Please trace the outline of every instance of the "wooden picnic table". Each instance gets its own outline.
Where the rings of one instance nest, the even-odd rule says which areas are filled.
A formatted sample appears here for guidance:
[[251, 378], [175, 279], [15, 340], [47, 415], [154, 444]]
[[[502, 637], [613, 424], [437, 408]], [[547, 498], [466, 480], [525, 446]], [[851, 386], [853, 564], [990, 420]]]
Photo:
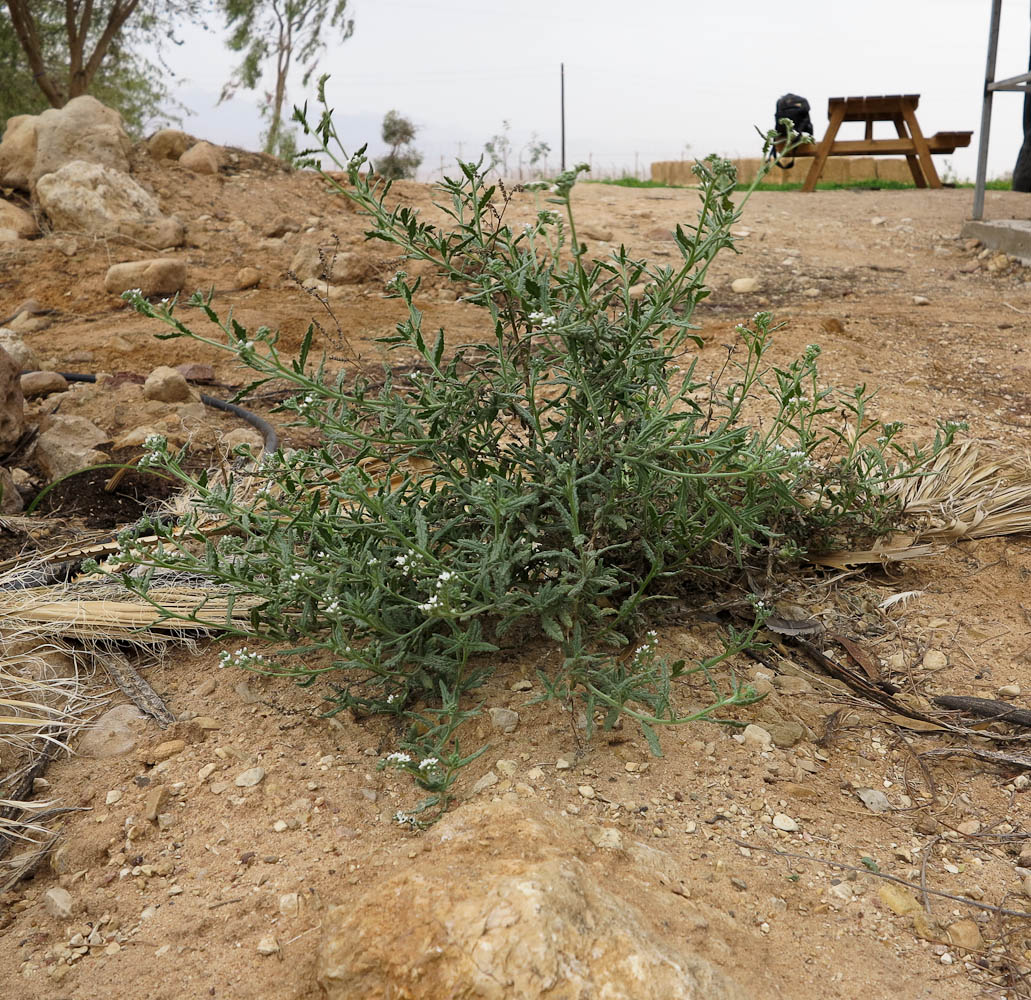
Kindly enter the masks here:
[[[932, 154], [953, 153], [957, 147], [969, 146], [972, 132], [939, 132], [929, 137], [924, 137], [916, 118], [915, 111], [919, 102], [919, 94], [858, 97], [834, 97], [828, 101], [828, 128], [819, 143], [801, 145], [790, 151], [789, 157], [813, 157], [802, 191], [813, 192], [829, 156], [905, 155], [917, 188], [941, 188], [942, 184], [931, 159]], [[860, 121], [865, 123], [865, 134], [862, 140], [836, 140], [842, 122]], [[882, 121], [894, 123], [898, 138], [873, 139], [873, 123]]]

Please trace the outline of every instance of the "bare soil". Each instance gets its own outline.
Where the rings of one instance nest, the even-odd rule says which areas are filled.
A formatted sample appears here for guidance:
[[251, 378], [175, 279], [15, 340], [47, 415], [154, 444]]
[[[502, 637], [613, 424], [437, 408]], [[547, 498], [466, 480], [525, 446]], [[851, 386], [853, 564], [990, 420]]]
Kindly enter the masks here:
[[[515, 760], [517, 770], [475, 796], [522, 800], [561, 815], [569, 854], [583, 858], [606, 885], [626, 879], [624, 855], [594, 846], [588, 834], [601, 823], [665, 853], [666, 876], [635, 889], [634, 901], [652, 925], [723, 968], [755, 997], [830, 999], [1029, 997], [1031, 924], [916, 889], [924, 922], [893, 912], [872, 869], [941, 892], [1019, 911], [1029, 909], [1017, 858], [1031, 832], [1029, 791], [1008, 771], [965, 757], [916, 758], [921, 751], [955, 745], [946, 735], [902, 729], [856, 703], [789, 650], [771, 654], [772, 694], [740, 718], [802, 728], [798, 743], [762, 752], [712, 725], [666, 733], [660, 759], [630, 727], [586, 742], [561, 705], [533, 703], [544, 648], [501, 655], [484, 703], [517, 709], [521, 721], [512, 735], [492, 731], [486, 716], [465, 740], [492, 744], [463, 779], [456, 810], [498, 760]], [[441, 844], [397, 825], [392, 816], [418, 797], [406, 782], [375, 766], [397, 743], [389, 725], [322, 718], [321, 691], [217, 669], [221, 642], [192, 653], [183, 650], [145, 672], [180, 721], [163, 731], [151, 723], [136, 753], [107, 759], [61, 758], [48, 768], [46, 797], [86, 809], [61, 819], [62, 843], [50, 864], [0, 899], [0, 980], [11, 998], [307, 998], [319, 995], [313, 976], [322, 917], [328, 903], [355, 903], [375, 884]], [[739, 225], [738, 255], [725, 254], [710, 271], [715, 294], [699, 308], [702, 370], [719, 368], [736, 324], [769, 307], [785, 325], [777, 335], [776, 360], [788, 361], [816, 341], [827, 382], [878, 386], [877, 416], [905, 421], [913, 439], [927, 439], [940, 419], [962, 420], [998, 454], [1027, 453], [1031, 420], [1031, 270], [957, 239], [972, 193], [946, 190], [756, 194]], [[214, 290], [214, 305], [246, 324], [279, 328], [284, 351], [297, 348], [313, 315], [326, 327], [322, 344], [342, 365], [383, 356], [378, 343], [400, 317], [381, 287], [396, 265], [383, 250], [362, 242], [363, 222], [311, 174], [289, 174], [255, 156], [212, 178], [140, 157], [134, 169], [169, 211], [187, 219], [190, 286]], [[956, 545], [924, 561], [836, 581], [817, 574], [796, 582], [794, 602], [863, 645], [904, 693], [992, 696], [1004, 685], [1020, 686], [1014, 705], [1031, 708], [1031, 538], [1017, 536]], [[247, 379], [226, 357], [187, 340], [158, 341], [155, 328], [102, 289], [108, 264], [149, 255], [76, 234], [55, 234], [0, 252], [0, 317], [30, 297], [53, 311], [48, 328], [25, 336], [49, 369], [146, 374], [159, 364], [210, 363], [225, 395]], [[595, 253], [620, 244], [660, 262], [677, 259], [670, 229], [693, 216], [697, 193], [584, 184], [575, 193], [581, 227]], [[368, 266], [330, 302], [333, 318], [286, 274], [305, 233], [267, 236], [280, 216], [334, 234]], [[482, 316], [432, 280], [426, 286], [427, 326], [444, 326], [453, 344], [483, 336]], [[659, 632], [661, 651], [699, 656], [714, 648], [712, 626], [673, 621]], [[987, 216], [1031, 218], [1031, 200], [1019, 194], [988, 192]], [[171, 790], [168, 826], [141, 817], [148, 791], [161, 782]], [[73, 895], [76, 914], [58, 921], [43, 906], [44, 892], [60, 884]], [[966, 917], [976, 921], [981, 940], [965, 952], [946, 929]], [[407, 181], [395, 189], [404, 201], [430, 211], [431, 190]], [[147, 764], [147, 749], [180, 738], [186, 745], [165, 763]], [[885, 792], [892, 810], [874, 814], [855, 793], [868, 788]], [[105, 943], [77, 956], [68, 941], [96, 927]], [[534, 213], [532, 196], [518, 193], [509, 209], [515, 222]], [[260, 286], [234, 292], [242, 266], [259, 268]], [[255, 765], [267, 773], [258, 786], [236, 787], [235, 776]], [[759, 279], [756, 294], [733, 294], [729, 284], [739, 276]], [[884, 612], [876, 608], [884, 598], [907, 590], [921, 594]], [[519, 854], [519, 842], [483, 842], [484, 853]], [[98, 421], [109, 407], [102, 395], [82, 396]], [[257, 943], [272, 934], [279, 954], [259, 955]], [[735, 668], [753, 677], [765, 666], [742, 659]], [[218, 728], [200, 728], [196, 716], [214, 718]]]

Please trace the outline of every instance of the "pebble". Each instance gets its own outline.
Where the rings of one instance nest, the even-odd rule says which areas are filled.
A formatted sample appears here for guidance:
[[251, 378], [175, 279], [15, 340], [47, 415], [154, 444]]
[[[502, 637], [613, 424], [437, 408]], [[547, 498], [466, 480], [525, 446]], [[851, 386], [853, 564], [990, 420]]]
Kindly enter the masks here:
[[775, 746], [781, 749], [786, 749], [794, 746], [806, 736], [806, 728], [797, 722], [781, 721], [765, 724], [768, 730]]
[[105, 798], [105, 805], [111, 805], [115, 804], [121, 800], [123, 796], [123, 792], [117, 789], [113, 789], [108, 791]]
[[586, 799], [596, 799], [596, 791], [591, 785], [582, 785], [577, 788], [580, 796]]
[[498, 783], [499, 779], [495, 772], [489, 771], [478, 780], [473, 786], [471, 794], [476, 795]]
[[745, 746], [751, 747], [760, 751], [766, 751], [770, 749], [772, 745], [772, 736], [768, 730], [760, 726], [753, 724], [748, 724], [744, 730], [742, 736], [742, 741]]
[[51, 371], [37, 371], [24, 374], [20, 378], [20, 384], [24, 398], [34, 398], [67, 391], [68, 387], [68, 382], [60, 373]]
[[616, 850], [623, 848], [623, 840], [621, 832], [617, 829], [613, 827], [594, 827], [588, 831], [588, 837], [595, 846], [601, 849], [611, 849]]
[[279, 899], [279, 911], [281, 915], [288, 916], [296, 915], [299, 911], [300, 901], [299, 893], [294, 892], [281, 895]]
[[261, 273], [255, 267], [246, 266], [238, 270], [236, 277], [236, 284], [237, 290], [246, 290], [257, 286], [261, 280]]
[[885, 217], [876, 216], [876, 217], [871, 218], [870, 223], [873, 226], [879, 226], [884, 225], [887, 221]]
[[165, 785], [158, 785], [149, 790], [145, 799], [143, 812], [144, 818], [152, 822], [156, 821], [161, 808], [167, 800], [170, 794], [170, 790]]
[[518, 713], [511, 709], [500, 707], [493, 707], [488, 710], [493, 728], [497, 729], [506, 734], [514, 732], [518, 726], [519, 718]]
[[981, 824], [977, 819], [972, 819], [961, 823], [956, 828], [959, 833], [968, 836], [976, 835], [981, 829]]
[[195, 697], [205, 697], [213, 693], [216, 689], [217, 685], [213, 678], [207, 678], [195, 687], [191, 693]]
[[806, 288], [803, 292], [804, 297], [814, 298], [819, 297], [821, 293], [820, 289], [815, 287]]
[[71, 918], [75, 910], [75, 901], [69, 892], [62, 887], [56, 887], [45, 891], [43, 898], [44, 908], [49, 915], [57, 919], [65, 920]]
[[279, 953], [280, 947], [276, 938], [272, 935], [267, 935], [262, 937], [257, 946], [258, 953], [264, 956], [270, 956]]
[[533, 689], [533, 683], [527, 679], [523, 679], [517, 681], [512, 684], [510, 690], [517, 692], [525, 692]]
[[531, 781], [537, 782], [543, 779], [545, 775], [544, 770], [537, 765], [526, 772], [526, 778]]
[[855, 792], [865, 806], [872, 812], [877, 813], [883, 813], [891, 811], [891, 805], [884, 792], [874, 789], [866, 788], [864, 789], [859, 789]]
[[812, 686], [806, 678], [790, 675], [779, 675], [773, 679], [773, 683], [777, 690], [784, 694], [798, 694], [807, 693], [812, 691]]
[[753, 293], [759, 290], [760, 286], [758, 279], [751, 277], [743, 277], [732, 280], [731, 288], [734, 293], [741, 294]]
[[213, 763], [208, 763], [198, 770], [197, 775], [198, 781], [202, 783], [207, 780], [216, 769], [217, 765]]
[[1019, 685], [1015, 684], [1008, 684], [1000, 687], [997, 692], [998, 697], [1010, 699], [1019, 697], [1021, 693], [1021, 689]]
[[784, 813], [778, 813], [773, 816], [772, 825], [777, 829], [786, 832], [796, 832], [800, 829], [798, 823], [792, 818]]
[[263, 768], [257, 767], [253, 767], [242, 772], [235, 778], [234, 783], [237, 787], [251, 787], [255, 786], [264, 780], [266, 773]]
[[914, 295], [912, 298], [912, 303], [917, 306], [925, 306], [930, 304], [930, 299], [924, 296], [920, 295]]
[[187, 745], [184, 740], [179, 739], [163, 742], [153, 747], [138, 752], [138, 757], [146, 763], [151, 764], [170, 759], [183, 751]]
[[285, 832], [289, 827], [289, 825], [286, 821], [278, 820], [273, 823], [272, 829], [276, 832], [279, 833]]
[[948, 662], [946, 655], [941, 650], [931, 649], [926, 651], [922, 659], [922, 665], [927, 669], [935, 670], [940, 669], [946, 666]]
[[556, 762], [555, 766], [557, 770], [567, 770], [572, 767], [571, 763], [567, 759], [559, 758]]

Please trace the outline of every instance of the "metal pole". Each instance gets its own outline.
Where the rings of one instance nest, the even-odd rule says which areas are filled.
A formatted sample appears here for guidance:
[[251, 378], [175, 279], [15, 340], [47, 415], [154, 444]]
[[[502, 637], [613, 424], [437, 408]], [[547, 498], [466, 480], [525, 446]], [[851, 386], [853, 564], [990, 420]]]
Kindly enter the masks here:
[[[560, 84], [561, 124], [561, 171], [565, 172], [566, 166], [566, 141], [565, 118], [565, 94], [564, 71], [564, 63], [560, 63]], [[1001, 0], [996, 1], [1001, 3]]]
[[993, 0], [992, 5], [981, 122], [980, 130], [978, 160], [973, 211], [972, 219], [983, 220], [988, 150], [993, 93], [991, 85], [994, 81], [999, 34], [1002, 0]]

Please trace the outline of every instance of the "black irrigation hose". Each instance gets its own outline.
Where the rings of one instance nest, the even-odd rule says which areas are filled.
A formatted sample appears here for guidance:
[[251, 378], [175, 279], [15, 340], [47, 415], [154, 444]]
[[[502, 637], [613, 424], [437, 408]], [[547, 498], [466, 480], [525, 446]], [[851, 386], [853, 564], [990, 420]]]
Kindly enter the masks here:
[[[237, 416], [248, 423], [262, 434], [266, 454], [279, 450], [279, 441], [277, 433], [271, 424], [256, 414], [242, 407], [224, 400], [201, 393], [200, 400], [205, 405]], [[71, 382], [96, 383], [96, 375], [85, 373], [73, 373], [61, 372], [62, 377]]]

